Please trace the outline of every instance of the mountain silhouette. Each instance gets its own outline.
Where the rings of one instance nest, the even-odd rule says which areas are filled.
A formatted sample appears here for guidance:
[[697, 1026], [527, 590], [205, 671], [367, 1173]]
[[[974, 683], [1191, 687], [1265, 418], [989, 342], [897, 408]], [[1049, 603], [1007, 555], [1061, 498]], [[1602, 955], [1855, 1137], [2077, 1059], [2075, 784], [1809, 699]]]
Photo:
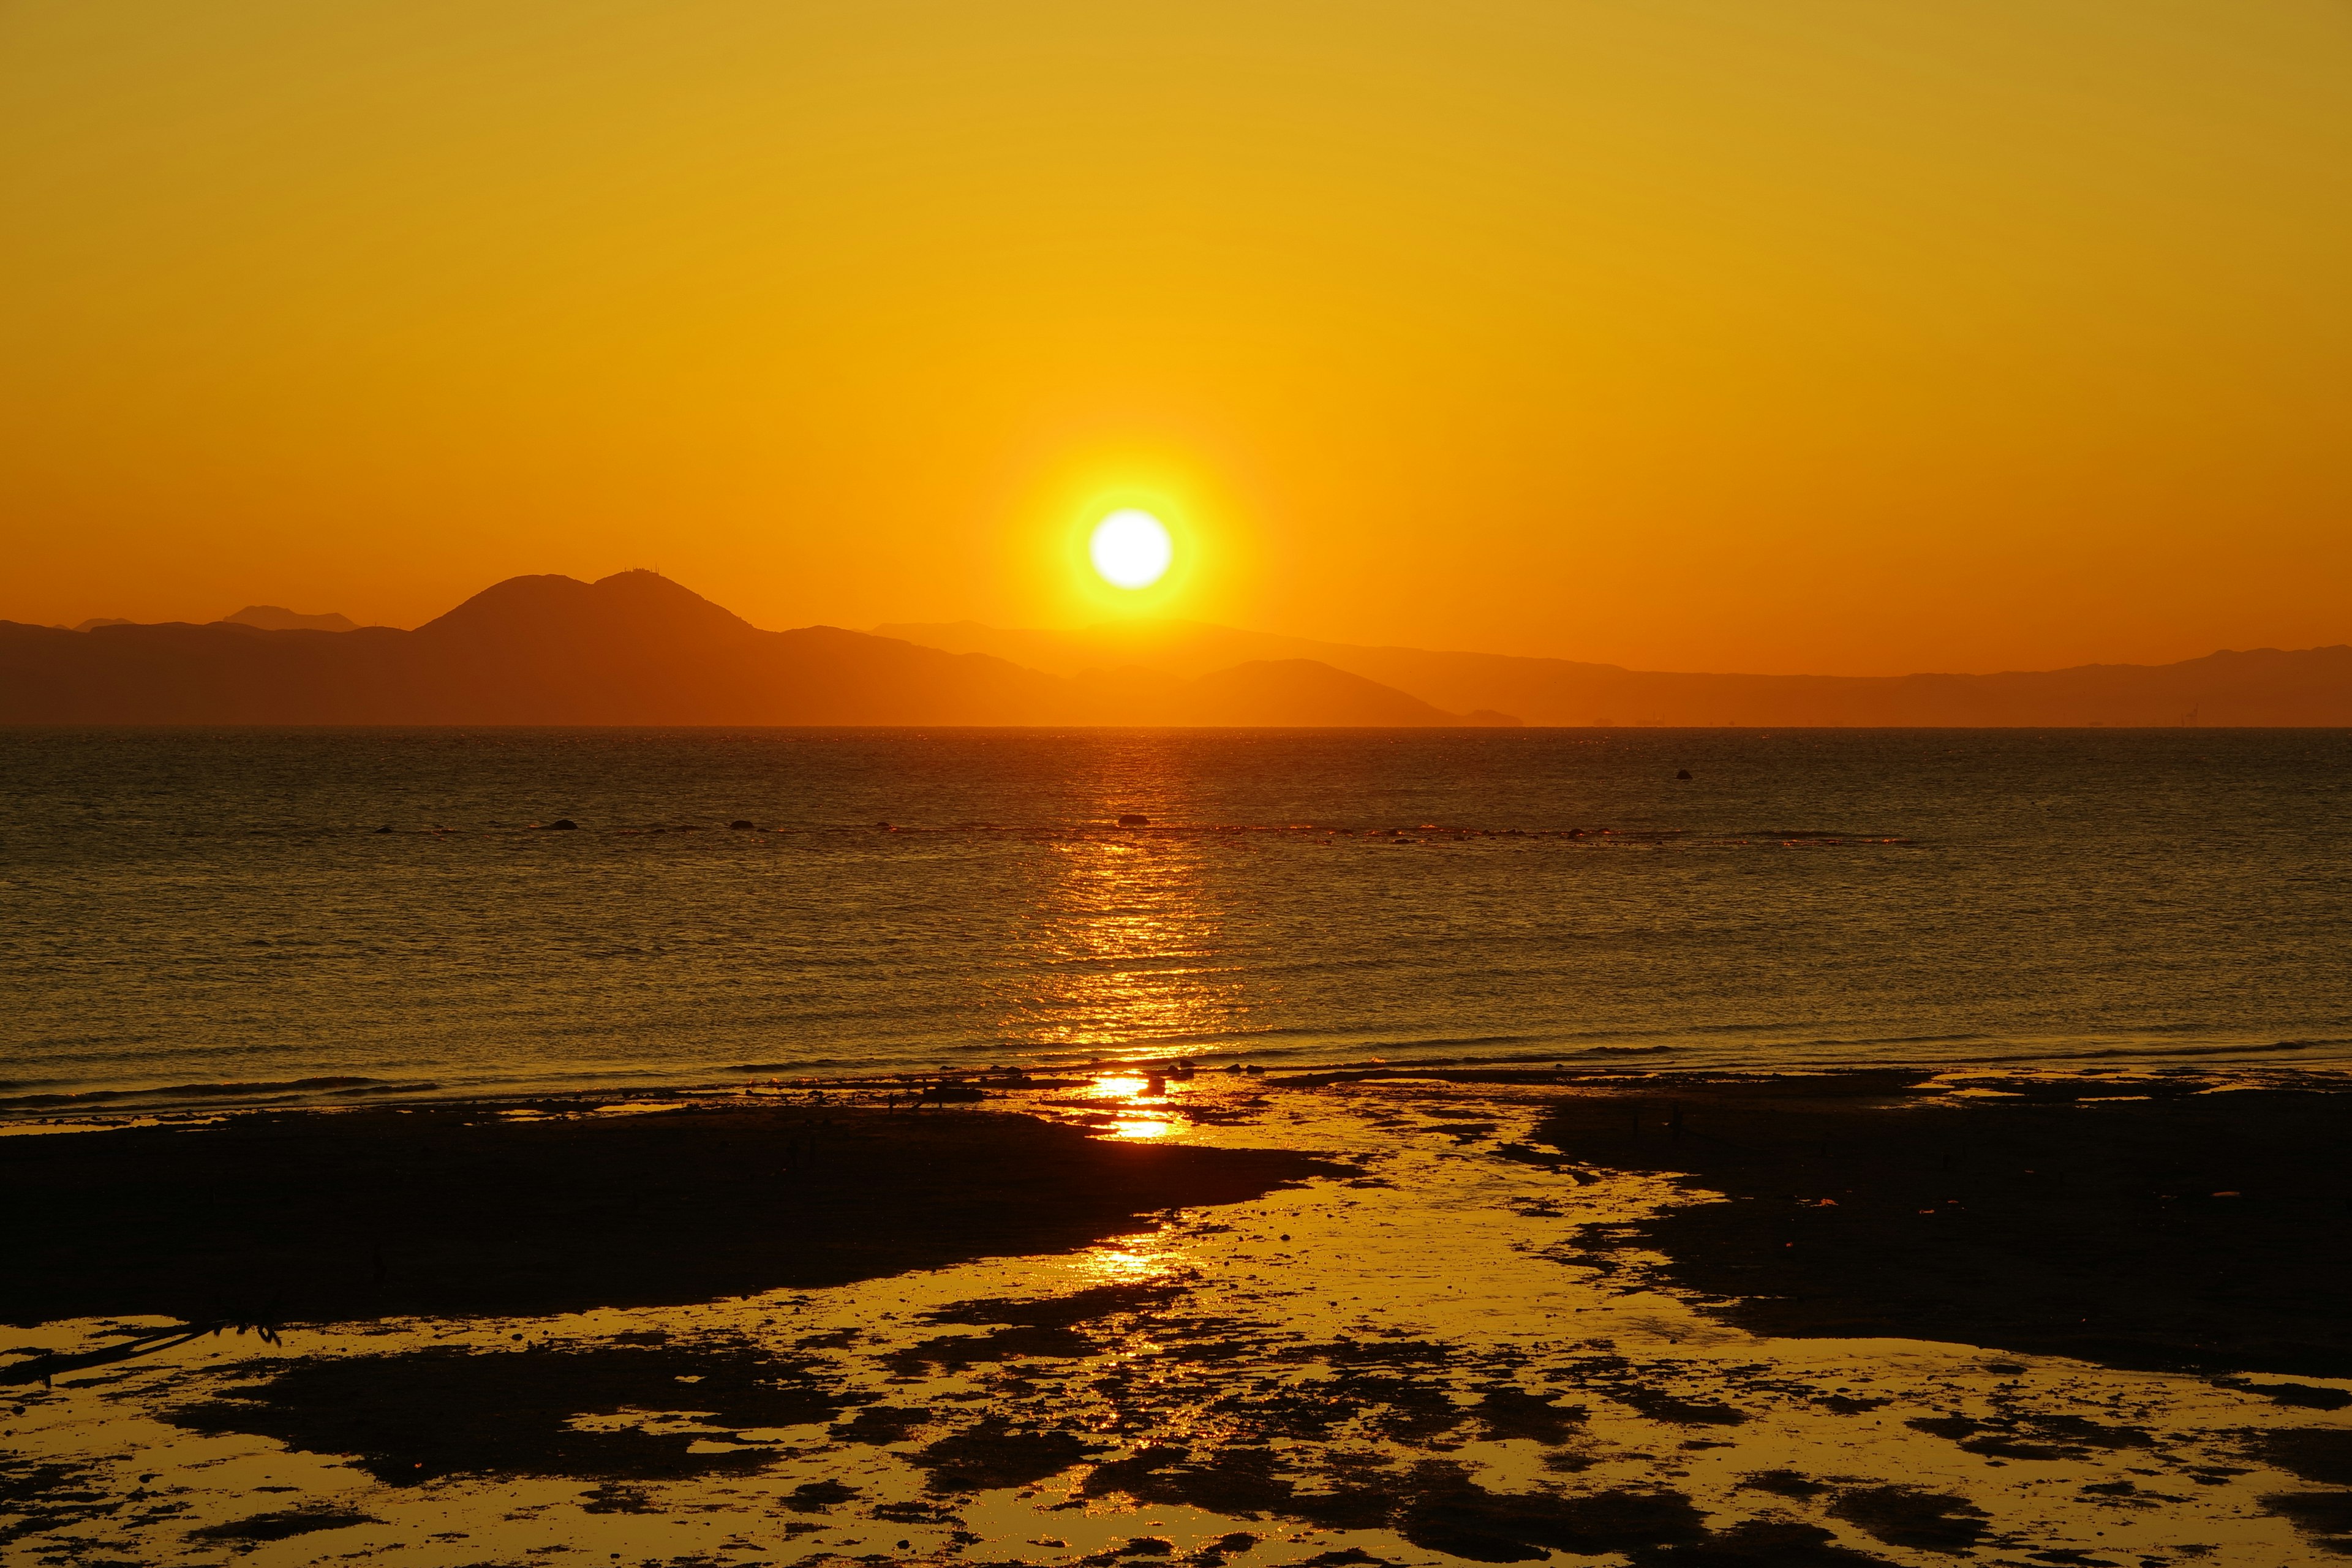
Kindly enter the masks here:
[[1663, 673], [1562, 660], [1326, 643], [1180, 621], [1143, 621], [1076, 632], [1005, 631], [971, 624], [765, 631], [656, 573], [634, 570], [586, 584], [560, 574], [509, 578], [417, 629], [266, 629], [243, 618], [202, 625], [86, 624], [87, 631], [0, 622], [0, 722], [111, 724], [932, 725], [1447, 726], [1514, 723], [1801, 726], [2352, 725], [2352, 647], [2221, 653], [2165, 666], [2096, 665], [2053, 671], [1871, 678]]
[[313, 630], [341, 632], [356, 629], [356, 624], [339, 613], [310, 615], [300, 614], [276, 605], [248, 605], [233, 615], [223, 618], [226, 622], [247, 626], [265, 630]]
[[1077, 679], [1027, 668], [1001, 658], [825, 626], [766, 632], [657, 574], [633, 570], [590, 584], [554, 574], [504, 580], [417, 629], [269, 630], [236, 623], [100, 626], [82, 633], [0, 621], [0, 722], [131, 724], [913, 725], [1450, 725], [1469, 721], [1358, 676], [1299, 659], [1239, 667], [1192, 680], [1148, 671]]
[[1559, 659], [1329, 643], [1176, 620], [1152, 620], [1071, 631], [1003, 630], [971, 622], [882, 626], [877, 634], [955, 652], [987, 653], [1045, 671], [1074, 676], [1114, 665], [1172, 678], [1192, 677], [1243, 660], [1307, 659], [1365, 679], [1452, 712], [1499, 710], [1543, 725], [1984, 727], [2168, 726], [2187, 722], [2225, 726], [2352, 726], [2352, 647], [2222, 652], [2164, 666], [2095, 665], [2058, 670], [1977, 675], [1922, 674], [1891, 677], [1763, 676], [1659, 672]]

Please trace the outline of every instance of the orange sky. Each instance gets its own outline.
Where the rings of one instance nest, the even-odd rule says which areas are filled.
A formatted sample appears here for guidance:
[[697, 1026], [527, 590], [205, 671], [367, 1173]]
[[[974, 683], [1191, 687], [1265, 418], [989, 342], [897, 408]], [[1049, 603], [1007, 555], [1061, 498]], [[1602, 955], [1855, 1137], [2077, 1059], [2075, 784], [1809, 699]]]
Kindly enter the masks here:
[[1051, 626], [1102, 618], [1072, 540], [1092, 510], [1156, 497], [1190, 552], [1159, 611], [1328, 638], [1566, 655], [1650, 668], [1844, 672], [2024, 668], [2352, 640], [2352, 8], [2337, 0], [1010, 0], [988, 6], [916, 0], [14, 0], [0, 8], [0, 618], [211, 618], [256, 601], [409, 626], [502, 575], [653, 566], [766, 626], [962, 618]]

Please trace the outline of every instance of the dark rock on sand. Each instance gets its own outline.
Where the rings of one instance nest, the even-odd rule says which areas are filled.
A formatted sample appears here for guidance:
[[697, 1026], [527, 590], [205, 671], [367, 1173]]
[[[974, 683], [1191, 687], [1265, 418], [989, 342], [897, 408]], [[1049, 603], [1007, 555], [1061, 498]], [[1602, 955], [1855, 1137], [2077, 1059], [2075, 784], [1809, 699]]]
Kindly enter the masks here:
[[2021, 1413], [1985, 1421], [1961, 1416], [1917, 1418], [1905, 1424], [1911, 1428], [1953, 1440], [1965, 1451], [1993, 1458], [2080, 1461], [2095, 1452], [2153, 1448], [2157, 1442], [2151, 1434], [2137, 1428], [2106, 1426], [2069, 1415], [2047, 1415]]
[[2255, 1451], [2263, 1461], [2307, 1481], [2334, 1486], [2352, 1486], [2352, 1427], [2289, 1428], [2262, 1435]]
[[827, 1434], [836, 1440], [884, 1447], [902, 1442], [914, 1431], [932, 1422], [932, 1412], [927, 1408], [871, 1405], [858, 1411], [852, 1419], [831, 1426]]
[[1235, 1518], [1255, 1520], [1265, 1513], [1287, 1511], [1296, 1484], [1282, 1473], [1282, 1461], [1267, 1447], [1238, 1445], [1206, 1451], [1197, 1458], [1184, 1447], [1151, 1444], [1128, 1458], [1097, 1466], [1082, 1485], [1079, 1495], [1091, 1499], [1125, 1495], [1144, 1505], [1189, 1506]]
[[1747, 1414], [1736, 1408], [1717, 1403], [1681, 1399], [1659, 1390], [1625, 1386], [1607, 1391], [1607, 1396], [1654, 1420], [1676, 1426], [1738, 1426], [1748, 1421]]
[[0, 1527], [0, 1544], [39, 1532], [75, 1530], [117, 1514], [126, 1502], [118, 1472], [112, 1463], [100, 1466], [37, 1458], [19, 1452], [0, 1452], [0, 1510], [9, 1521]]
[[771, 1427], [826, 1419], [850, 1404], [817, 1359], [775, 1354], [740, 1342], [716, 1339], [681, 1345], [482, 1352], [436, 1348], [397, 1354], [244, 1363], [225, 1372], [257, 1378], [173, 1411], [171, 1419], [192, 1431], [261, 1435], [299, 1450], [344, 1456], [381, 1482], [404, 1486], [457, 1474], [559, 1476], [597, 1480], [670, 1479], [760, 1466], [772, 1456], [759, 1445], [712, 1453], [691, 1453], [705, 1433], [577, 1429], [577, 1417], [624, 1412], [694, 1413], [719, 1426]]
[[895, 1352], [884, 1362], [896, 1374], [910, 1377], [928, 1375], [931, 1370], [961, 1371], [971, 1366], [1030, 1359], [1080, 1360], [1101, 1354], [1104, 1347], [1077, 1329], [1105, 1320], [1117, 1320], [1161, 1306], [1180, 1292], [1165, 1285], [1098, 1286], [1064, 1297], [1025, 1300], [982, 1298], [923, 1315], [926, 1322], [1002, 1326], [986, 1334], [938, 1336]]
[[1100, 1345], [1068, 1328], [1024, 1326], [1003, 1329], [990, 1334], [945, 1336], [927, 1340], [893, 1353], [885, 1363], [894, 1372], [906, 1376], [922, 1376], [929, 1371], [960, 1372], [976, 1364], [990, 1364], [1031, 1358], [1073, 1360], [1101, 1354]]
[[1830, 1506], [1829, 1513], [1853, 1524], [1886, 1544], [1961, 1553], [1972, 1549], [1987, 1530], [1983, 1510], [1961, 1497], [1895, 1485], [1888, 1485], [1845, 1491]]
[[1750, 1474], [1738, 1482], [1738, 1489], [1759, 1491], [1777, 1496], [1801, 1500], [1820, 1496], [1831, 1489], [1826, 1484], [1811, 1480], [1795, 1470], [1775, 1469]]
[[804, 1514], [826, 1512], [856, 1498], [861, 1490], [835, 1479], [799, 1484], [789, 1496], [782, 1500], [783, 1506], [793, 1511]]
[[372, 1516], [330, 1507], [297, 1509], [263, 1513], [238, 1520], [189, 1531], [191, 1540], [255, 1543], [289, 1539], [318, 1531], [382, 1522]]
[[1398, 1532], [1415, 1546], [1475, 1561], [1499, 1563], [1540, 1560], [1552, 1549], [1591, 1555], [1703, 1540], [1702, 1517], [1685, 1496], [1671, 1491], [1618, 1490], [1564, 1497], [1548, 1493], [1496, 1493], [1471, 1480], [1450, 1462], [1431, 1460], [1417, 1464], [1407, 1482], [1412, 1495], [1392, 1522]]
[[1647, 1563], [1654, 1548], [1706, 1542], [1697, 1510], [1680, 1494], [1667, 1489], [1633, 1489], [1563, 1496], [1549, 1491], [1493, 1492], [1452, 1461], [1429, 1458], [1392, 1470], [1376, 1460], [1327, 1463], [1315, 1489], [1305, 1489], [1286, 1466], [1300, 1456], [1252, 1444], [1196, 1450], [1159, 1443], [1095, 1468], [1078, 1490], [1087, 1499], [1123, 1496], [1147, 1506], [1192, 1506], [1234, 1517], [1278, 1516], [1333, 1530], [1392, 1529], [1418, 1547], [1472, 1561], [1505, 1563], [1540, 1560], [1555, 1549], [1586, 1555], [1622, 1551]]
[[1025, 1300], [986, 1298], [969, 1300], [923, 1314], [924, 1322], [954, 1323], [1065, 1329], [1161, 1308], [1181, 1295], [1180, 1288], [1165, 1284], [1149, 1283], [1097, 1286], [1056, 1297]]
[[940, 1493], [966, 1493], [1023, 1486], [1053, 1477], [1098, 1450], [1097, 1447], [1067, 1431], [1019, 1427], [1003, 1416], [987, 1416], [967, 1429], [930, 1444], [911, 1457], [928, 1473], [929, 1490]]
[[1486, 1389], [1479, 1403], [1469, 1413], [1482, 1424], [1484, 1436], [1492, 1442], [1523, 1438], [1551, 1446], [1562, 1443], [1584, 1423], [1588, 1414], [1581, 1406], [1558, 1406], [1556, 1394], [1534, 1394], [1507, 1384]]
[[2263, 1384], [2238, 1379], [2220, 1379], [2221, 1384], [2264, 1395], [2276, 1405], [2323, 1410], [2341, 1409], [2352, 1405], [2352, 1394], [2342, 1390], [2294, 1383]]
[[1837, 1544], [1828, 1530], [1790, 1520], [1747, 1521], [1697, 1542], [1633, 1552], [1633, 1559], [1642, 1568], [1892, 1568], [1887, 1560]]
[[2352, 1491], [2274, 1493], [2261, 1499], [2264, 1510], [2287, 1519], [2299, 1531], [2315, 1538], [2315, 1544], [2331, 1556], [2352, 1556]]

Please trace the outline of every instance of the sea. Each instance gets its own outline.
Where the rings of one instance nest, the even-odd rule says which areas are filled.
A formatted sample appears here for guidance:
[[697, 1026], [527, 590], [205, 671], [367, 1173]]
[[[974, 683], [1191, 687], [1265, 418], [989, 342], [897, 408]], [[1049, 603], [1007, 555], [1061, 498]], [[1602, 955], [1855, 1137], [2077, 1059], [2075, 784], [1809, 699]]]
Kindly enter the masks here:
[[1185, 1059], [1285, 1070], [1336, 1065], [1538, 1064], [1642, 1072], [1911, 1066], [2139, 1069], [2230, 1060], [2253, 1068], [2339, 1068], [2352, 1061], [2352, 731], [1571, 729], [1567, 731], [0, 730], [0, 1114], [22, 1120], [198, 1105], [495, 1096], [824, 1080], [887, 1072]]

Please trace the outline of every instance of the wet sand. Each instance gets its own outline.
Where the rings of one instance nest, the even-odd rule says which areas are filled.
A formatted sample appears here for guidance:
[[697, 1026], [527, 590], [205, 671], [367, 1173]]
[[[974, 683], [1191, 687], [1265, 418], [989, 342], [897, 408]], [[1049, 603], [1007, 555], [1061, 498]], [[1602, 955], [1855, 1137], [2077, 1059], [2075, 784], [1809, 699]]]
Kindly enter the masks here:
[[[2326, 1301], [2282, 1300], [2231, 1349], [2177, 1326], [2208, 1287], [2126, 1277], [2116, 1292], [2161, 1297], [2095, 1339], [2040, 1317], [2074, 1301], [2065, 1251], [2129, 1222], [2131, 1183], [2066, 1166], [2090, 1193], [2050, 1224], [1990, 1226], [1967, 1258], [2053, 1270], [2006, 1321], [2074, 1340], [2065, 1352], [2009, 1347], [1985, 1299], [1937, 1273], [1938, 1244], [1906, 1244], [1894, 1203], [1912, 1170], [1948, 1173], [1919, 1127], [1978, 1128], [1986, 1151], [2067, 1143], [2123, 1161], [2256, 1124], [2325, 1134], [2337, 1113], [2315, 1083], [2208, 1095], [2218, 1079], [2027, 1084], [2009, 1101], [1917, 1076], [1797, 1085], [1354, 1072], [1296, 1085], [1208, 1075], [1153, 1096], [1133, 1079], [1004, 1097], [1027, 1116], [744, 1106], [500, 1126], [411, 1118], [373, 1134], [380, 1163], [419, 1125], [456, 1169], [443, 1197], [499, 1191], [499, 1163], [472, 1152], [564, 1147], [604, 1205], [625, 1202], [635, 1176], [609, 1151], [657, 1150], [698, 1204], [748, 1229], [759, 1211], [729, 1197], [758, 1165], [695, 1159], [830, 1119], [871, 1184], [919, 1190], [977, 1215], [1023, 1192], [1041, 1209], [1032, 1237], [929, 1232], [935, 1264], [845, 1226], [805, 1260], [806, 1285], [738, 1289], [772, 1259], [693, 1260], [725, 1227], [667, 1238], [655, 1221], [617, 1229], [633, 1259], [418, 1275], [419, 1307], [287, 1331], [278, 1345], [232, 1333], [16, 1389], [0, 1468], [0, 1530], [29, 1561], [289, 1564], [332, 1560], [476, 1568], [585, 1552], [585, 1561], [635, 1563], [1439, 1564], [1564, 1559], [1646, 1568], [2241, 1564], [2266, 1568], [2352, 1553], [2352, 1389], [2330, 1373], [2233, 1358], [2327, 1352]], [[1852, 1208], [1844, 1263], [1795, 1265], [1786, 1226]], [[19, 1354], [102, 1347], [127, 1325], [89, 1316], [20, 1331]], [[1034, 1147], [1062, 1184], [1128, 1180], [1118, 1194], [1046, 1195], [991, 1161]], [[1855, 1201], [1787, 1180], [1800, 1142], [1834, 1163], [1840, 1128]], [[646, 1278], [678, 1280], [638, 1305], [565, 1308]], [[1757, 1303], [1701, 1280], [1709, 1268], [1785, 1294]], [[947, 1182], [898, 1170], [935, 1139]], [[323, 1124], [261, 1117], [230, 1142]], [[0, 1142], [99, 1147], [122, 1133]], [[2206, 1231], [2167, 1243], [2185, 1259]], [[1853, 1259], [1888, 1257], [1884, 1281]]]

